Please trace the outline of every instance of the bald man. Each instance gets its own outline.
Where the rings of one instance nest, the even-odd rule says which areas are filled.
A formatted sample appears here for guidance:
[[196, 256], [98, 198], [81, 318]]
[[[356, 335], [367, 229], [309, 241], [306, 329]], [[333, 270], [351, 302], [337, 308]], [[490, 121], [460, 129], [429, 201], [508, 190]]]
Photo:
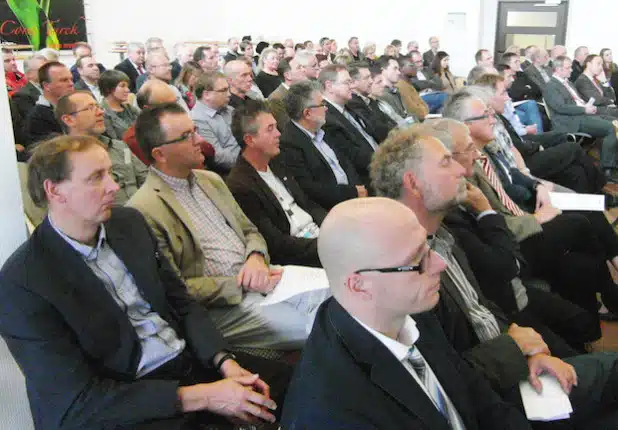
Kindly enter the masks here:
[[445, 263], [429, 246], [426, 232], [410, 209], [393, 200], [382, 198], [367, 198], [346, 201], [335, 206], [322, 224], [318, 245], [320, 259], [327, 273], [333, 296], [321, 306], [288, 393], [283, 411], [282, 426], [287, 429], [443, 429], [530, 429], [527, 420], [492, 391], [487, 382], [463, 362], [450, 346], [433, 314], [427, 313], [439, 302], [440, 274], [445, 268]]
[[245, 61], [235, 60], [227, 63], [224, 68], [224, 73], [227, 79], [230, 89], [230, 96], [229, 105], [236, 108], [244, 104], [248, 97], [248, 93], [251, 89], [253, 82], [253, 73], [251, 68]]

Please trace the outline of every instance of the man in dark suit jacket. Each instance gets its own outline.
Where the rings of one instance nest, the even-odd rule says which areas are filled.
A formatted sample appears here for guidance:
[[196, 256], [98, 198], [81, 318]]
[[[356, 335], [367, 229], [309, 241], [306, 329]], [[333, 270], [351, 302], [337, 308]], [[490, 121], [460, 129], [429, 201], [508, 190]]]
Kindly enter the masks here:
[[510, 67], [511, 70], [515, 72], [514, 80], [508, 91], [511, 99], [515, 101], [530, 100], [536, 100], [540, 101], [542, 98], [542, 90], [529, 78], [527, 74], [522, 71], [522, 67], [520, 61], [520, 56], [515, 53], [507, 53], [502, 56], [502, 62]]
[[55, 118], [54, 109], [59, 99], [63, 96], [72, 92], [74, 89], [72, 78], [70, 72], [66, 66], [58, 62], [49, 62], [40, 67], [38, 74], [40, 84], [43, 90], [42, 97], [38, 99], [36, 104], [26, 118], [24, 125], [25, 146], [30, 146], [41, 140], [63, 133], [62, 124]]
[[[599, 114], [618, 118], [618, 107], [616, 107], [616, 95], [609, 80], [602, 82], [598, 79], [603, 71], [603, 61], [600, 56], [594, 55], [585, 63], [585, 68], [576, 80], [571, 80], [581, 97], [583, 101], [587, 103], [592, 98], [594, 98], [594, 106], [596, 106]], [[573, 62], [573, 67], [575, 67], [575, 62]]]
[[531, 65], [524, 69], [524, 72], [531, 81], [543, 92], [552, 75], [552, 69], [548, 66], [549, 60], [549, 54], [545, 49], [539, 48], [533, 52], [531, 57], [533, 61]]
[[337, 64], [331, 64], [322, 69], [318, 78], [322, 88], [327, 107], [326, 116], [326, 122], [323, 128], [326, 140], [346, 155], [352, 162], [363, 183], [369, 182], [368, 169], [371, 157], [377, 148], [378, 140], [375, 135], [375, 129], [371, 126], [371, 122], [367, 121], [360, 115], [355, 115], [346, 105], [352, 97], [352, 80], [346, 66]]
[[[513, 407], [503, 402], [477, 371], [462, 361], [446, 340], [434, 316], [426, 312], [435, 306], [439, 298], [440, 274], [445, 268], [444, 262], [429, 248], [425, 231], [408, 208], [390, 199], [372, 198], [367, 201], [358, 199], [345, 202], [335, 207], [327, 217], [321, 230], [319, 251], [334, 295], [321, 306], [286, 398], [282, 422], [285, 429], [441, 429], [530, 429], [525, 417]], [[407, 271], [396, 274], [378, 273], [399, 267], [404, 264]]]
[[[372, 177], [375, 188], [380, 195], [396, 199], [414, 211], [426, 234], [430, 235], [431, 248], [448, 267], [442, 274], [441, 302], [437, 310], [447, 336], [459, 352], [476, 367], [482, 370], [499, 392], [515, 402], [519, 402], [519, 382], [538, 372], [539, 367], [555, 375], [570, 398], [576, 412], [573, 422], [586, 422], [617, 401], [612, 398], [604, 398], [600, 410], [594, 398], [604, 391], [618, 389], [618, 369], [614, 369], [618, 355], [576, 356], [563, 361], [551, 356], [556, 335], [551, 340], [526, 327], [521, 327], [516, 324], [508, 325], [512, 320], [521, 323], [530, 318], [518, 312], [510, 318], [497, 306], [484, 297], [464, 254], [458, 247], [452, 236], [441, 224], [446, 214], [462, 202], [466, 203], [467, 193], [472, 192], [471, 200], [480, 197], [478, 189], [467, 190], [463, 181], [464, 169], [459, 163], [444, 163], [453, 155], [441, 141], [448, 141], [451, 147], [453, 129], [448, 132], [438, 123], [437, 127], [414, 127], [410, 130], [396, 132], [380, 147], [372, 163]], [[458, 144], [454, 149], [460, 157], [465, 135], [465, 124], [456, 123]], [[475, 214], [479, 209], [484, 217], [492, 216], [487, 200], [483, 205], [475, 206]], [[573, 354], [573, 349], [563, 344], [560, 353]], [[606, 418], [615, 426], [617, 417], [612, 415]], [[389, 267], [389, 265], [374, 263], [368, 267]], [[322, 228], [322, 235], [326, 234], [327, 218]], [[577, 387], [573, 385], [576, 380], [576, 372], [580, 375]], [[523, 303], [521, 298], [516, 303], [517, 310]], [[538, 389], [538, 385], [534, 378], [530, 382]], [[495, 297], [504, 300], [500, 295], [493, 293]], [[423, 270], [430, 271], [428, 263]], [[492, 284], [491, 288], [501, 288]], [[592, 384], [590, 378], [597, 379]]]
[[572, 71], [571, 60], [567, 57], [558, 57], [554, 62], [554, 75], [544, 91], [544, 96], [547, 106], [551, 113], [551, 119], [554, 130], [567, 133], [573, 133], [577, 132], [586, 133], [596, 138], [603, 138], [600, 161], [601, 166], [608, 181], [618, 182], [618, 165], [616, 157], [618, 157], [618, 141], [616, 137], [616, 129], [612, 123], [614, 118], [597, 115], [597, 108], [593, 105], [585, 104], [573, 86], [568, 80]]
[[572, 64], [573, 69], [570, 78], [571, 82], [575, 83], [579, 77], [584, 71], [585, 67], [585, 61], [589, 54], [589, 49], [585, 46], [579, 46], [574, 53], [573, 66]]
[[308, 197], [327, 210], [342, 201], [357, 197], [364, 197], [368, 195], [367, 190], [351, 162], [343, 153], [324, 138], [324, 133], [321, 127], [325, 123], [326, 105], [318, 83], [311, 81], [303, 81], [292, 85], [285, 98], [285, 102], [289, 116], [291, 120], [281, 136], [281, 153], [282, 161], [288, 168]]
[[[82, 57], [88, 56], [88, 57], [92, 56], [92, 48], [88, 43], [84, 42], [77, 42], [72, 49], [76, 62], [70, 69], [73, 78], [73, 82], [76, 83], [80, 79], [80, 75], [78, 69], [77, 60]], [[100, 73], [102, 73], [107, 69], [100, 63], [96, 63]]]
[[136, 82], [138, 77], [147, 72], [144, 65], [145, 61], [145, 49], [143, 44], [138, 42], [130, 42], [127, 46], [127, 58], [115, 66], [114, 68], [123, 72], [130, 78], [130, 85], [131, 92], [136, 93]]
[[429, 68], [434, 60], [436, 53], [439, 51], [440, 45], [439, 37], [433, 36], [429, 38], [430, 49], [423, 53], [423, 67]]
[[241, 155], [225, 180], [235, 199], [248, 217], [256, 226], [266, 241], [272, 264], [291, 264], [317, 267], [321, 267], [317, 252], [317, 240], [320, 225], [327, 212], [315, 203], [309, 200], [287, 168], [279, 159], [279, 132], [276, 128], [276, 121], [264, 104], [256, 102], [247, 104], [236, 110], [232, 122], [232, 131], [241, 146]]
[[[42, 144], [36, 149], [29, 166], [29, 189], [34, 202], [48, 207], [49, 215], [28, 240], [6, 263], [0, 273], [2, 292], [0, 331], [26, 377], [29, 398], [36, 428], [78, 428], [82, 429], [115, 428], [195, 428], [196, 421], [208, 423], [226, 421], [218, 415], [241, 418], [248, 417], [242, 411], [272, 421], [276, 418], [266, 410], [274, 408], [265, 382], [238, 365], [233, 354], [226, 352], [227, 344], [213, 324], [204, 307], [190, 298], [183, 283], [158, 251], [154, 235], [139, 212], [128, 208], [111, 208], [117, 185], [109, 172], [111, 164], [106, 151], [94, 137], [59, 137]], [[62, 178], [57, 178], [55, 162], [70, 166]], [[209, 389], [222, 398], [219, 405], [206, 401]], [[239, 392], [251, 392], [252, 400], [226, 392], [226, 387]], [[93, 194], [91, 178], [99, 176], [97, 192]], [[249, 403], [261, 407], [248, 412]], [[203, 417], [194, 416], [194, 410], [206, 413]]]

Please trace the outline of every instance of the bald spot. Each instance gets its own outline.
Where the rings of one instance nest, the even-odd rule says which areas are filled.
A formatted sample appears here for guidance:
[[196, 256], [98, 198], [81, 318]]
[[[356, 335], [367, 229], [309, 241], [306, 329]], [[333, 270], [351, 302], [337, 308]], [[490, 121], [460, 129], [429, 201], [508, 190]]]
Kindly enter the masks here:
[[394, 200], [378, 197], [347, 200], [335, 206], [329, 213], [321, 226], [318, 241], [318, 251], [321, 263], [326, 271], [333, 294], [337, 297], [343, 288], [344, 279], [355, 271], [360, 269], [386, 267], [405, 263], [405, 259], [411, 247], [417, 247], [424, 243], [426, 235], [412, 211], [404, 205]]
[[245, 62], [236, 60], [235, 60], [228, 62], [224, 67], [224, 74], [229, 77], [234, 76], [240, 73], [245, 70], [249, 67]]
[[146, 81], [140, 89], [139, 94], [150, 90], [150, 94], [148, 104], [151, 105], [176, 102], [176, 95], [167, 83], [157, 79], [151, 79]]

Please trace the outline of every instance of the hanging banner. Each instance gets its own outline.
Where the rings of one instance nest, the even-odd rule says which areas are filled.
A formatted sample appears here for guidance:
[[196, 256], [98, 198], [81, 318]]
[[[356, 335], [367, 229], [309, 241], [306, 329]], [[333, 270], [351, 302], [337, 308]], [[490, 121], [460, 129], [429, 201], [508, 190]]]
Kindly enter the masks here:
[[32, 50], [39, 50], [46, 47], [56, 49], [71, 49], [77, 41], [87, 41], [83, 0], [0, 0], [0, 42], [9, 42], [21, 45], [32, 45]]

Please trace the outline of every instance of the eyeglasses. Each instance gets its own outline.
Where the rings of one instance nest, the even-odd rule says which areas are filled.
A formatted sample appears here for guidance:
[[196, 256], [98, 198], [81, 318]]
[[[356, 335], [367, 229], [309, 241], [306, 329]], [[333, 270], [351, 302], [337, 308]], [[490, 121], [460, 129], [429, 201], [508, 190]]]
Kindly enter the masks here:
[[229, 92], [229, 86], [224, 88], [218, 89], [214, 89], [210, 91], [221, 93], [225, 93]]
[[171, 63], [164, 63], [166, 64], [154, 65], [153, 67], [157, 68], [162, 67], [160, 68], [172, 69], [172, 67]]
[[490, 119], [495, 117], [495, 114], [493, 110], [486, 110], [483, 115], [471, 117], [462, 120], [462, 122], [470, 122], [482, 120]]
[[346, 81], [336, 82], [336, 83], [341, 85], [350, 86], [352, 85], [353, 81], [351, 80], [344, 80]]
[[192, 130], [183, 133], [180, 137], [167, 141], [162, 142], [158, 144], [157, 143], [157, 147], [182, 142], [190, 138], [193, 144], [195, 141], [196, 136], [198, 133], [198, 129], [196, 125]]
[[322, 108], [322, 107], [326, 108], [327, 106], [328, 105], [324, 102], [320, 103], [322, 104], [310, 105], [305, 108], [307, 109], [318, 108]]
[[435, 252], [433, 249], [434, 239], [434, 235], [427, 236], [427, 248], [420, 261], [418, 265], [410, 265], [382, 268], [361, 269], [354, 272], [356, 274], [367, 272], [393, 273], [419, 272], [419, 274], [423, 274], [427, 269], [431, 261], [431, 255]]
[[104, 110], [97, 104], [92, 104], [88, 105], [84, 108], [69, 113], [69, 115], [75, 115], [81, 112], [88, 111], [92, 112], [93, 113], [97, 111], [98, 110]]
[[468, 154], [472, 153], [476, 151], [476, 148], [474, 144], [472, 142], [469, 146], [462, 151], [452, 151], [451, 154], [454, 155], [459, 155]]

